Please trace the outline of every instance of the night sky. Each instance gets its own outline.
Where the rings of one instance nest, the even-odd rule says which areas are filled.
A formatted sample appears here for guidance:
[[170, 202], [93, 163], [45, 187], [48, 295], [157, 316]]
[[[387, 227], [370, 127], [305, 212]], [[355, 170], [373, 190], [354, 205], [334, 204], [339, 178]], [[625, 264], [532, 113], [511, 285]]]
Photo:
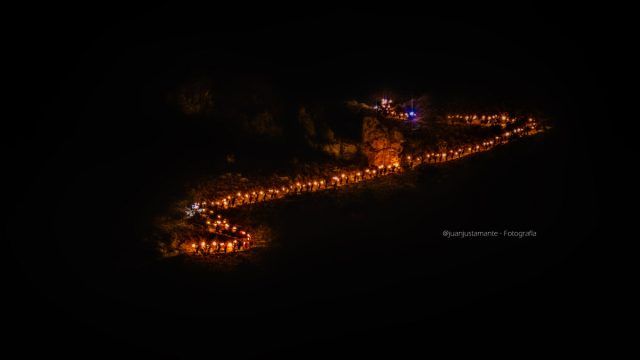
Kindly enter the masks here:
[[[601, 68], [607, 35], [591, 22], [595, 9], [548, 4], [449, 6], [428, 4], [422, 7], [395, 2], [355, 6], [321, 3], [289, 6], [217, 5], [164, 4], [155, 6], [54, 4], [20, 11], [20, 24], [10, 36], [18, 64], [12, 69], [18, 101], [5, 108], [9, 113], [3, 134], [9, 166], [7, 190], [12, 288], [9, 332], [17, 350], [40, 355], [68, 354], [72, 358], [151, 356], [161, 358], [252, 356], [365, 356], [381, 352], [396, 357], [416, 351], [427, 357], [436, 345], [504, 347], [504, 343], [522, 344], [514, 355], [554, 344], [577, 347], [572, 334], [588, 342], [598, 335], [603, 314], [596, 298], [603, 281], [597, 264], [603, 261], [595, 244], [600, 235], [597, 158], [601, 144], [594, 134], [609, 130], [609, 123], [597, 121], [605, 113], [607, 93]], [[301, 104], [311, 101], [367, 100], [385, 90], [410, 97], [428, 93], [437, 101], [478, 107], [524, 109], [554, 120], [554, 134], [539, 153], [513, 150], [538, 167], [533, 178], [520, 162], [502, 153], [497, 178], [526, 179], [545, 195], [515, 208], [541, 215], [542, 244], [524, 248], [448, 249], [449, 260], [440, 259], [441, 275], [424, 274], [410, 266], [410, 278], [448, 295], [440, 301], [408, 286], [410, 279], [372, 283], [345, 280], [334, 287], [324, 284], [323, 270], [284, 261], [283, 270], [298, 266], [326, 292], [315, 297], [302, 276], [251, 278], [230, 297], [256, 296], [271, 304], [238, 315], [193, 317], [162, 309], [173, 304], [227, 296], [209, 289], [205, 296], [192, 285], [176, 286], [178, 276], [134, 265], [138, 258], [148, 260], [147, 245], [130, 241], [144, 236], [151, 209], [164, 206], [189, 176], [203, 172], [203, 159], [192, 159], [184, 153], [210, 149], [166, 110], [167, 94], [188, 79], [211, 78], [232, 82], [268, 83], [284, 104]], [[464, 192], [446, 205], [470, 209], [487, 197], [480, 186]], [[174, 293], [160, 295], [141, 283], [171, 282]], [[369, 261], [338, 258], [332, 260], [346, 269], [372, 265]], [[455, 182], [471, 171], [492, 177], [490, 169], [471, 166], [451, 175]], [[373, 304], [423, 310], [377, 314]], [[352, 316], [340, 305], [345, 302], [366, 309]], [[203, 343], [210, 332], [219, 332], [223, 343]], [[276, 304], [283, 292], [302, 301]], [[407, 198], [406, 217], [419, 202]], [[401, 259], [381, 266], [404, 268]], [[234, 290], [233, 276], [220, 286]], [[488, 180], [487, 189], [500, 190]], [[246, 343], [228, 334], [241, 334]], [[522, 265], [512, 257], [523, 256]]]

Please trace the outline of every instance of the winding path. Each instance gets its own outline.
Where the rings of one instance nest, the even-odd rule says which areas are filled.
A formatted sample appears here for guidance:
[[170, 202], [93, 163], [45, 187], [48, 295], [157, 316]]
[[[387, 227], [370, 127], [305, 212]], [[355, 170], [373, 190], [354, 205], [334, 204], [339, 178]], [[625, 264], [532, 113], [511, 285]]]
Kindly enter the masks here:
[[240, 225], [231, 223], [223, 216], [227, 210], [264, 202], [274, 201], [295, 195], [320, 191], [344, 189], [354, 184], [371, 181], [375, 179], [409, 170], [421, 165], [441, 163], [456, 160], [473, 154], [490, 150], [497, 146], [505, 144], [522, 137], [534, 135], [542, 131], [537, 122], [532, 118], [528, 118], [523, 125], [510, 130], [505, 130], [501, 135], [486, 139], [482, 141], [436, 152], [423, 151], [418, 153], [410, 154], [389, 164], [368, 167], [363, 169], [338, 172], [330, 176], [306, 179], [302, 181], [291, 182], [278, 187], [256, 188], [238, 192], [215, 199], [209, 199], [194, 203], [186, 212], [187, 218], [203, 225], [203, 232], [201, 239], [184, 241], [181, 251], [195, 255], [226, 254], [250, 249], [255, 242], [250, 233]]

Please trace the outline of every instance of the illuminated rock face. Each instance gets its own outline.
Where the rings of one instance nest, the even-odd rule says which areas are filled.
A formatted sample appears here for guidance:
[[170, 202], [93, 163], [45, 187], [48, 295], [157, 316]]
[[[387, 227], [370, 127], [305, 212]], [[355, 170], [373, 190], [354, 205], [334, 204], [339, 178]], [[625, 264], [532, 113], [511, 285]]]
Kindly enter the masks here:
[[362, 151], [367, 157], [370, 165], [378, 166], [392, 164], [399, 161], [403, 148], [404, 137], [402, 132], [390, 125], [386, 125], [376, 118], [369, 116], [364, 118], [363, 122], [362, 135], [363, 142]]
[[351, 160], [351, 159], [355, 158], [359, 150], [357, 145], [355, 144], [343, 141], [336, 142], [322, 145], [322, 151], [332, 156], [337, 159]]

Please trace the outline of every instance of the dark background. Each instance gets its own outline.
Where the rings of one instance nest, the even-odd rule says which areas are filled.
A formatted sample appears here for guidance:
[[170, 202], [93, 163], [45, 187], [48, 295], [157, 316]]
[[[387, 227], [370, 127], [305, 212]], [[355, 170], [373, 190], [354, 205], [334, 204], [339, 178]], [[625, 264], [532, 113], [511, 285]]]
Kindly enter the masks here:
[[[12, 41], [19, 64], [12, 68], [18, 97], [4, 133], [10, 175], [8, 223], [11, 267], [9, 324], [12, 342], [19, 351], [84, 357], [142, 355], [165, 357], [256, 355], [323, 356], [424, 353], [444, 345], [450, 350], [519, 345], [520, 352], [560, 345], [569, 351], [586, 342], [597, 348], [607, 307], [603, 297], [603, 255], [595, 242], [601, 240], [597, 166], [601, 143], [594, 134], [608, 130], [601, 118], [607, 96], [599, 66], [606, 36], [593, 21], [598, 9], [541, 5], [414, 6], [401, 4], [355, 6], [315, 4], [298, 7], [163, 4], [147, 8], [105, 5], [59, 5], [20, 10]], [[427, 92], [442, 102], [529, 109], [554, 120], [554, 131], [541, 140], [532, 140], [461, 165], [419, 173], [417, 183], [435, 192], [401, 192], [396, 200], [380, 200], [381, 206], [394, 209], [391, 220], [407, 223], [398, 234], [366, 229], [386, 219], [370, 208], [371, 200], [340, 208], [348, 220], [322, 211], [334, 205], [320, 199], [307, 212], [291, 219], [293, 243], [276, 252], [266, 269], [244, 269], [238, 274], [211, 275], [181, 264], [153, 265], [143, 238], [152, 215], [180, 194], [182, 184], [191, 177], [217, 168], [191, 152], [212, 151], [196, 127], [178, 122], [164, 105], [165, 95], [184, 80], [211, 75], [271, 83], [285, 102], [296, 104], [314, 100], [364, 99], [386, 89], [412, 95]], [[522, 242], [488, 241], [442, 241], [440, 231], [494, 228], [537, 229], [540, 237]], [[392, 237], [412, 239], [394, 257], [377, 249]], [[324, 218], [333, 227], [302, 236], [309, 227], [319, 227], [307, 215]], [[271, 155], [246, 145], [258, 162]], [[524, 187], [531, 187], [530, 195], [509, 197]], [[369, 241], [376, 246], [362, 250], [360, 242]]]

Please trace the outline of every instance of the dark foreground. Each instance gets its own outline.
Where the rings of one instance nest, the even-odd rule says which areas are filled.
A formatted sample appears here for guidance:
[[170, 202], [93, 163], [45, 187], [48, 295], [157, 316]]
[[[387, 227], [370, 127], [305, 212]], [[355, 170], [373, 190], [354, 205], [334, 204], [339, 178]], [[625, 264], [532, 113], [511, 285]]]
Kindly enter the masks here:
[[[145, 233], [134, 214], [135, 203], [118, 203], [105, 191], [94, 211], [82, 211], [82, 195], [52, 211], [47, 240], [36, 247], [23, 246], [21, 264], [29, 275], [28, 304], [21, 303], [26, 324], [39, 324], [26, 330], [52, 349], [93, 349], [112, 357], [122, 353], [153, 353], [170, 357], [202, 354], [253, 355], [298, 354], [328, 356], [338, 350], [355, 355], [417, 351], [429, 353], [429, 344], [465, 333], [475, 339], [514, 341], [540, 335], [561, 335], [562, 331], [590, 333], [589, 301], [583, 302], [594, 275], [585, 262], [585, 251], [591, 251], [594, 203], [588, 171], [575, 149], [568, 148], [560, 130], [441, 166], [432, 166], [340, 195], [316, 194], [256, 211], [268, 214], [277, 239], [271, 248], [259, 251], [235, 267], [226, 269], [184, 257], [156, 261], [147, 250], [153, 245], [139, 240]], [[536, 231], [537, 237], [448, 239], [441, 235], [445, 231]], [[132, 190], [127, 194], [152, 197], [155, 190]]]

